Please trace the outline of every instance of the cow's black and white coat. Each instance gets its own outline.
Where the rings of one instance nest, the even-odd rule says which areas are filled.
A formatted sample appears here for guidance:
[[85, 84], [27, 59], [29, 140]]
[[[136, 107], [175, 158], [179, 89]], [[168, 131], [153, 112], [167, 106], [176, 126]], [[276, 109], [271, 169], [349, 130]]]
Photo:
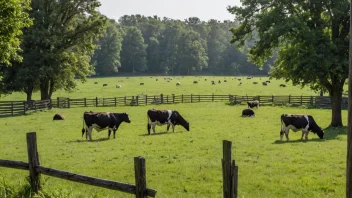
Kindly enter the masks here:
[[189, 122], [186, 121], [181, 115], [178, 111], [172, 110], [159, 110], [151, 109], [147, 111], [148, 123], [147, 127], [148, 131], [148, 134], [150, 134], [150, 130], [152, 127], [154, 135], [155, 133], [155, 126], [157, 125], [161, 126], [167, 124], [167, 133], [171, 124], [172, 130], [174, 133], [174, 129], [176, 125], [180, 125], [184, 127], [188, 132], [189, 130]]
[[281, 117], [281, 125], [280, 138], [281, 142], [284, 134], [285, 134], [287, 142], [288, 140], [289, 142], [289, 137], [288, 137], [290, 129], [295, 132], [302, 130], [302, 134], [301, 138], [302, 140], [304, 135], [305, 135], [305, 139], [308, 139], [308, 134], [310, 130], [314, 133], [318, 133], [317, 134], [321, 140], [324, 136], [324, 131], [318, 126], [314, 119], [311, 115], [306, 115], [286, 114], [282, 114]]
[[259, 108], [260, 104], [261, 103], [257, 100], [253, 100], [255, 101], [249, 101], [247, 102], [248, 106], [248, 108], [252, 108], [256, 107]]
[[124, 122], [130, 123], [131, 122], [127, 113], [121, 113], [99, 112], [94, 112], [90, 111], [92, 112], [85, 112], [83, 115], [83, 120], [82, 137], [86, 131], [86, 139], [92, 140], [92, 132], [93, 128], [99, 132], [103, 130], [108, 129], [108, 138], [110, 138], [111, 131], [113, 131], [114, 139], [115, 137], [116, 131], [117, 131], [121, 123]]

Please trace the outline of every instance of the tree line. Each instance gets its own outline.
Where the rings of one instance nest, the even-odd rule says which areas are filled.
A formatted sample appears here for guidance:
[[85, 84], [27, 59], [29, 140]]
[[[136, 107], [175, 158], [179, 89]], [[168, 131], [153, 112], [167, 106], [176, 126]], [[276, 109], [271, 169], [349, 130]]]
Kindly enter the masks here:
[[[170, 19], [165, 17], [136, 15], [126, 15], [119, 18], [118, 21], [110, 20], [107, 30], [103, 37], [97, 43], [99, 47], [95, 52], [92, 58], [96, 76], [112, 76], [118, 73], [135, 75], [133, 74], [186, 75], [202, 74], [213, 75], [267, 75], [270, 69], [267, 63], [262, 70], [252, 63], [248, 62], [248, 57], [233, 44], [231, 45], [232, 33], [228, 30], [239, 25], [234, 21], [218, 21], [214, 19], [205, 22], [196, 17], [191, 17], [183, 21]], [[251, 43], [249, 40], [248, 44], [244, 50], [245, 52]]]

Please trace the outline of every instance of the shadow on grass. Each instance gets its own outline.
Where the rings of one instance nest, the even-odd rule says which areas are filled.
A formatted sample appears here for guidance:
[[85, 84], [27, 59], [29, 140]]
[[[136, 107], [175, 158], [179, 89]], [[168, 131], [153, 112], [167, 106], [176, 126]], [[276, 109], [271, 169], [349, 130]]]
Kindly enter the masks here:
[[109, 138], [101, 138], [97, 139], [88, 140], [84, 139], [80, 140], [74, 140], [68, 141], [65, 143], [75, 143], [90, 142], [100, 142], [109, 140]]
[[[303, 139], [304, 140], [299, 139], [286, 141], [285, 136], [283, 137], [283, 141], [277, 140], [274, 142], [272, 143], [274, 144], [278, 144], [293, 143], [297, 143], [318, 142], [322, 142], [330, 140], [333, 140], [337, 138], [337, 136], [342, 135], [347, 135], [347, 127], [345, 126], [343, 127], [328, 127], [324, 129], [324, 139], [321, 139], [317, 137], [317, 135], [311, 132], [310, 131], [309, 136], [312, 138], [307, 140]], [[299, 133], [300, 131], [296, 132]], [[292, 133], [292, 131], [289, 132]], [[313, 134], [313, 139], [312, 137]]]
[[173, 132], [156, 132], [155, 135], [152, 131], [150, 135], [148, 134], [142, 134], [138, 136], [149, 136], [160, 135], [173, 134]]

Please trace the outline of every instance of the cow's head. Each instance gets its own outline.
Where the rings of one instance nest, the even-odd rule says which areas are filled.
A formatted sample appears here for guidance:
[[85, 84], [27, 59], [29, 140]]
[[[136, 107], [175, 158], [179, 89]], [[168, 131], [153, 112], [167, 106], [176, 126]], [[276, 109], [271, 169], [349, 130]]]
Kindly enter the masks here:
[[119, 117], [120, 117], [121, 121], [128, 122], [126, 123], [131, 123], [131, 121], [130, 121], [128, 113], [121, 113]]
[[320, 128], [316, 131], [318, 132], [316, 132], [320, 139], [323, 139], [324, 135], [324, 131], [319, 127]]
[[190, 130], [189, 127], [189, 122], [186, 121], [182, 126], [188, 131]]

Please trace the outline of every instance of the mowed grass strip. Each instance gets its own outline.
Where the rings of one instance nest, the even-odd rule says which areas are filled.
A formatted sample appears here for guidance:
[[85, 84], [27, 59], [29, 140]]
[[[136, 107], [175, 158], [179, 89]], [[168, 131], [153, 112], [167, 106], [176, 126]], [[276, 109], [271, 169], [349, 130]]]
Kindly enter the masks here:
[[[1, 128], [0, 137], [0, 159], [27, 161], [26, 140], [26, 132], [37, 131], [38, 145], [41, 165], [80, 174], [117, 181], [134, 184], [133, 156], [142, 156], [146, 159], [147, 187], [157, 190], [157, 197], [222, 197], [222, 174], [221, 170], [222, 140], [233, 141], [233, 157], [239, 167], [239, 197], [343, 197], [345, 192], [346, 144], [346, 128], [327, 129], [325, 139], [321, 141], [316, 134], [310, 133], [308, 141], [301, 141], [301, 132], [290, 132], [290, 142], [279, 142], [280, 118], [281, 113], [290, 113], [311, 114], [323, 129], [330, 124], [331, 110], [310, 109], [266, 106], [255, 110], [257, 116], [253, 118], [240, 118], [241, 112], [246, 106], [228, 106], [221, 102], [129, 107], [122, 106], [107, 108], [88, 108], [54, 109], [25, 116], [0, 119]], [[93, 131], [93, 141], [90, 142], [81, 137], [83, 111], [91, 111], [128, 112], [132, 123], [122, 123], [115, 139], [107, 139], [107, 131], [98, 132]], [[60, 197], [134, 197], [131, 195], [119, 192], [44, 176], [45, 183], [42, 189]], [[167, 126], [156, 126], [157, 135], [147, 135], [147, 118], [146, 113], [149, 108], [178, 110], [186, 120], [190, 122], [190, 132], [177, 125], [174, 132], [165, 133]], [[0, 168], [0, 177], [14, 185], [24, 184], [28, 171]], [[61, 113], [66, 116], [66, 121], [51, 121], [54, 113]], [[346, 121], [347, 112], [343, 110], [343, 120]]]
[[[54, 93], [52, 98], [60, 97], [81, 98], [103, 98], [103, 97], [107, 98], [127, 96], [134, 96], [142, 94], [151, 95], [158, 95], [162, 94], [169, 95], [174, 94], [178, 95], [185, 94], [208, 94], [206, 95], [216, 94], [251, 95], [284, 95], [301, 96], [299, 95], [310, 96], [318, 95], [306, 86], [302, 90], [300, 86], [292, 86], [291, 82], [285, 83], [285, 80], [277, 80], [273, 79], [267, 86], [263, 86], [262, 82], [269, 80], [269, 77], [255, 77], [251, 79], [247, 79], [247, 77], [213, 76], [196, 76], [198, 77], [190, 76], [185, 77], [179, 76], [174, 77], [162, 76], [146, 76], [142, 77], [122, 77], [100, 78], [89, 78], [84, 84], [77, 80], [77, 90], [70, 92], [60, 90]], [[0, 100], [25, 100], [26, 98], [25, 94], [21, 93], [14, 93], [10, 95], [3, 95]], [[34, 100], [40, 99], [40, 93], [36, 91], [33, 95]], [[288, 87], [280, 87], [279, 84], [286, 84]], [[215, 81], [216, 85], [211, 85], [211, 80]], [[180, 82], [181, 86], [176, 86], [176, 82]], [[116, 88], [116, 85], [121, 85], [121, 88]], [[193, 84], [194, 81], [198, 81], [198, 84]], [[253, 82], [258, 82], [258, 84], [253, 84]], [[103, 86], [103, 84], [108, 84], [108, 86]], [[237, 85], [242, 82], [241, 86]], [[241, 82], [237, 80], [241, 78]], [[222, 83], [218, 83], [219, 79]], [[140, 83], [144, 83], [144, 85], [140, 85]], [[98, 82], [98, 84], [93, 83]]]

